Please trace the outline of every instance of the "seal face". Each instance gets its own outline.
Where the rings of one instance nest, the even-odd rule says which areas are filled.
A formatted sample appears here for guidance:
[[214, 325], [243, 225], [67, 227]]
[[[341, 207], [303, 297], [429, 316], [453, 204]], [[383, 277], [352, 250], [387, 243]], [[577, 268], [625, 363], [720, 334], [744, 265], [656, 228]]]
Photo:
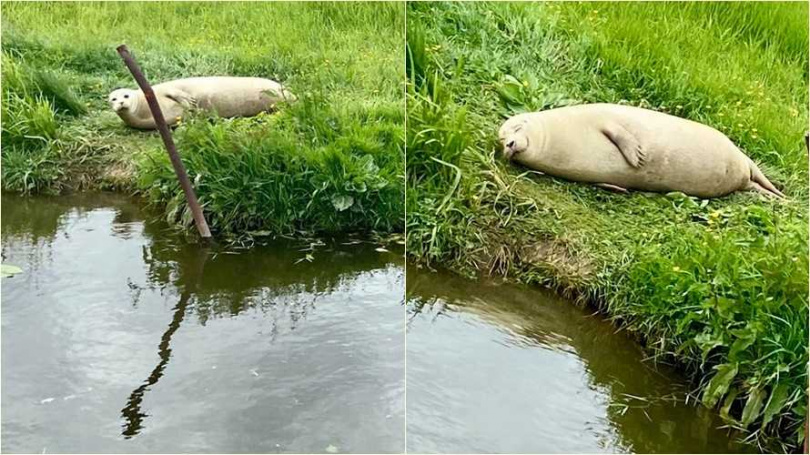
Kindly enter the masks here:
[[523, 117], [517, 116], [509, 119], [503, 124], [499, 131], [499, 139], [503, 147], [503, 154], [510, 161], [515, 155], [523, 152], [529, 148], [529, 138], [524, 130], [527, 124], [527, 120]]
[[591, 183], [604, 188], [621, 191], [629, 189], [658, 192], [680, 191], [686, 194], [706, 198], [723, 196], [739, 190], [755, 190], [770, 196], [783, 197], [782, 193], [765, 177], [755, 164], [721, 132], [706, 125], [659, 112], [629, 106], [609, 104], [585, 104], [517, 115], [503, 122], [498, 134], [504, 155], [507, 159], [544, 173], [574, 181]]
[[112, 110], [118, 113], [124, 111], [131, 111], [137, 106], [139, 91], [127, 89], [117, 89], [109, 94], [108, 101]]

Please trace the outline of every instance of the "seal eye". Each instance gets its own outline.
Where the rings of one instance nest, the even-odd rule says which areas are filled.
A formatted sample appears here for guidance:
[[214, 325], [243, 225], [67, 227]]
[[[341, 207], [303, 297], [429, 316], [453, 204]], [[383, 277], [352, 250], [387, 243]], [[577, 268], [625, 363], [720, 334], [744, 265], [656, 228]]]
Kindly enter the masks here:
[[112, 101], [116, 101], [116, 98], [112, 98], [111, 102]]
[[129, 97], [127, 93], [126, 95], [125, 93], [124, 98], [128, 98]]

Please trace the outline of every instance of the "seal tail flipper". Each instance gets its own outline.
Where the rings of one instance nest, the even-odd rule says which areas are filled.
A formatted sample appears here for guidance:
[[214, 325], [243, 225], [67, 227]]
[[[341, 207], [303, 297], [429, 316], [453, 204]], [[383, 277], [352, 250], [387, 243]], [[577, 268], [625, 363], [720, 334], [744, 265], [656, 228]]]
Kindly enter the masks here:
[[749, 189], [754, 189], [779, 198], [785, 198], [786, 196], [773, 185], [765, 176], [754, 162], [749, 159], [749, 165], [751, 173]]

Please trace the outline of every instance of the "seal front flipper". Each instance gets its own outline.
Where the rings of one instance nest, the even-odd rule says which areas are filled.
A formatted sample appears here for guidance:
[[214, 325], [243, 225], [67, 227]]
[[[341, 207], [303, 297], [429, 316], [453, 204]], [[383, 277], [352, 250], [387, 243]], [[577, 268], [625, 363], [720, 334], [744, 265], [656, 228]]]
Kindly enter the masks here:
[[165, 94], [166, 98], [168, 98], [174, 101], [180, 105], [185, 109], [194, 109], [198, 107], [197, 99], [183, 91], [174, 89], [176, 90], [168, 90]]
[[647, 157], [646, 153], [636, 138], [626, 129], [618, 123], [610, 122], [601, 128], [601, 132], [618, 148], [630, 166], [637, 168], [642, 167], [646, 162]]

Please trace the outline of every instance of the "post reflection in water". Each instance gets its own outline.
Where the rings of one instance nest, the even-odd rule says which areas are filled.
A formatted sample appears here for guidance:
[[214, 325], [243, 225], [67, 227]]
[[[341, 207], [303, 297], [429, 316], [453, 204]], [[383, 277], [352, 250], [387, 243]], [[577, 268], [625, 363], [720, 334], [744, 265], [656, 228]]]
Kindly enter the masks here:
[[177, 303], [173, 309], [173, 317], [166, 332], [162, 335], [158, 350], [160, 361], [144, 383], [133, 391], [129, 397], [127, 404], [122, 410], [122, 417], [127, 421], [123, 426], [122, 435], [128, 439], [138, 434], [142, 428], [142, 420], [149, 415], [141, 412], [141, 405], [145, 392], [152, 386], [156, 384], [163, 374], [165, 368], [169, 362], [172, 352], [170, 345], [172, 336], [179, 328], [185, 316], [189, 302], [199, 286], [202, 279], [205, 265], [209, 252], [209, 248], [201, 247], [197, 261], [197, 271], [185, 285]]

